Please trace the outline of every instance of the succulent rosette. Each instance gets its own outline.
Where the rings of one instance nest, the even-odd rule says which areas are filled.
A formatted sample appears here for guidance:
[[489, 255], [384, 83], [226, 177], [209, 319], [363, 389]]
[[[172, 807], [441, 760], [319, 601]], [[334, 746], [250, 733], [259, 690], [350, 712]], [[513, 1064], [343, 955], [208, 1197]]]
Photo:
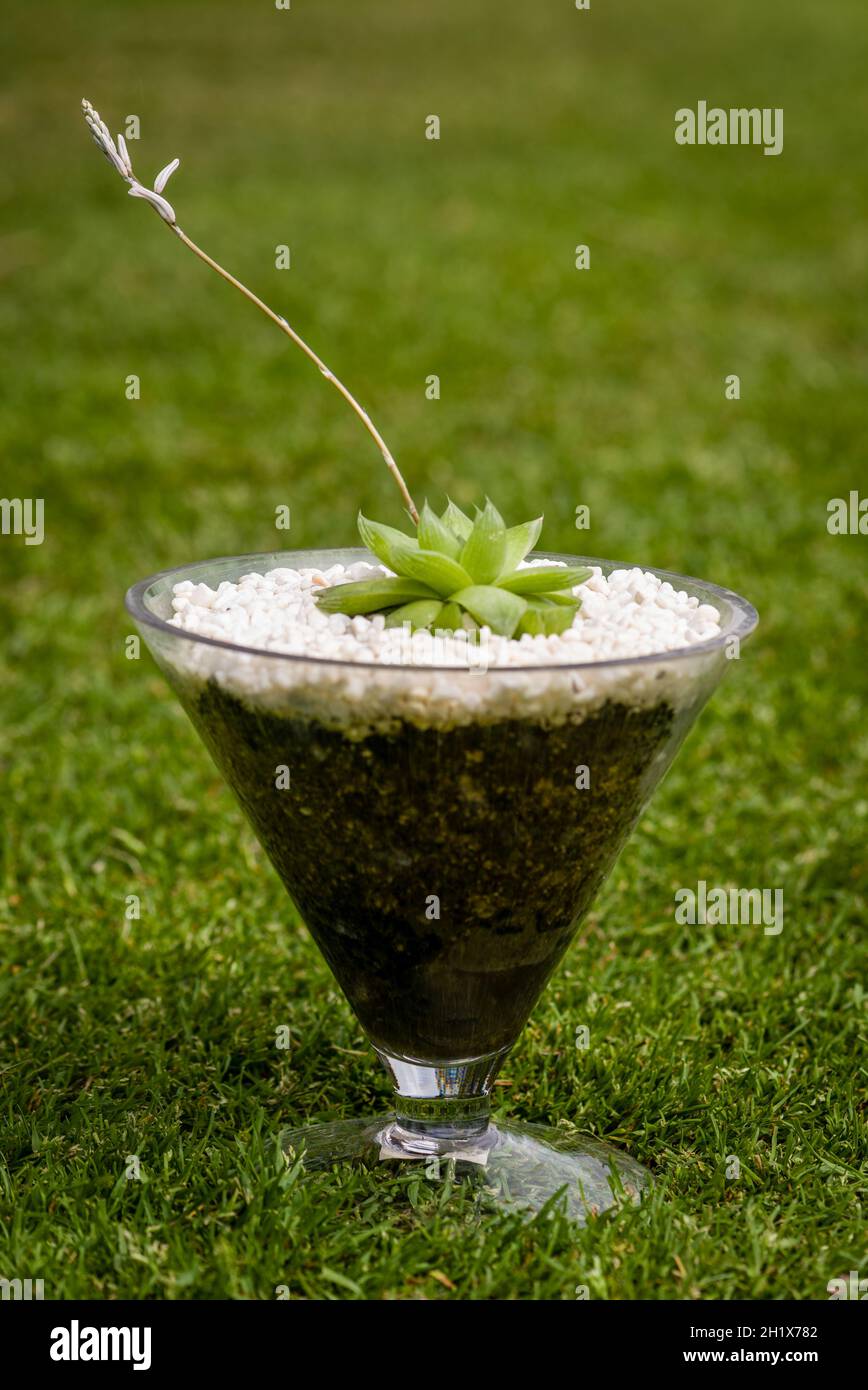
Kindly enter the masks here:
[[572, 590], [592, 573], [587, 567], [522, 565], [539, 538], [543, 517], [508, 528], [489, 499], [473, 520], [451, 501], [439, 517], [425, 501], [420, 516], [416, 537], [358, 515], [358, 528], [363, 543], [393, 575], [330, 586], [317, 599], [325, 612], [352, 616], [384, 613], [387, 627], [409, 623], [412, 630], [447, 632], [486, 626], [494, 633], [507, 637], [558, 634], [570, 626], [582, 602]]

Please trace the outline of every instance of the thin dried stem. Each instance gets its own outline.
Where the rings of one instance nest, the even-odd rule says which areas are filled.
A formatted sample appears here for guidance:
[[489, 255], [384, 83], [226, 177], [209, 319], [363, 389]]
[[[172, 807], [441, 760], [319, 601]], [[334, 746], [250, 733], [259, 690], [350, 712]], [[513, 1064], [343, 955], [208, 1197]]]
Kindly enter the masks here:
[[333, 385], [348, 403], [373, 438], [400, 491], [405, 504], [416, 525], [419, 519], [416, 507], [393, 457], [383, 438], [367, 413], [349, 391], [285, 319], [274, 312], [256, 295], [235, 277], [205, 252], [175, 223], [172, 228], [181, 241], [203, 261], [237, 289], [269, 318], [300, 348], [319, 370], [325, 379]]
[[256, 295], [187, 236], [177, 223], [173, 207], [163, 195], [163, 189], [179, 161], [175, 160], [158, 175], [153, 190], [147, 188], [134, 177], [125, 142], [118, 136], [119, 148], [115, 144], [106, 126], [89, 102], [83, 100], [82, 105], [86, 122], [94, 140], [109, 161], [130, 186], [130, 194], [148, 201], [177, 236], [194, 254], [240, 292], [283, 331], [306, 355], [349, 404], [375, 442], [397, 486], [414, 523], [418, 524], [418, 512], [391, 452], [367, 413], [350, 392], [315, 352], [290, 325], [287, 320], [273, 311]]

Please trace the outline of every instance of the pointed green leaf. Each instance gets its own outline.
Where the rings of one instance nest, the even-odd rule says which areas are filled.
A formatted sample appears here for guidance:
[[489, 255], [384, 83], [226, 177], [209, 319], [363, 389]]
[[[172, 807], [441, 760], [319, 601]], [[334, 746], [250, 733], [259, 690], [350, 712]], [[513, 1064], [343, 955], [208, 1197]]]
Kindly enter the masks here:
[[343, 613], [351, 616], [368, 614], [385, 608], [419, 599], [436, 597], [429, 586], [412, 579], [397, 577], [350, 582], [325, 588], [317, 595], [317, 605], [327, 613]]
[[508, 575], [523, 561], [536, 544], [542, 529], [543, 516], [526, 523], [507, 529], [504, 557], [501, 574]]
[[462, 611], [456, 603], [450, 601], [444, 604], [436, 625], [437, 629], [443, 631], [455, 631], [463, 627], [462, 616]]
[[516, 638], [527, 634], [528, 636], [547, 635], [542, 615], [539, 611], [528, 608], [520, 621], [515, 634]]
[[435, 551], [420, 550], [402, 555], [402, 573], [427, 585], [441, 596], [447, 597], [457, 590], [465, 587], [472, 582], [471, 577], [460, 563]]
[[441, 520], [454, 535], [462, 542], [468, 538], [473, 528], [473, 521], [459, 508], [450, 499], [442, 515]]
[[423, 505], [418, 526], [418, 542], [421, 549], [436, 551], [457, 560], [463, 543], [437, 516], [429, 506], [426, 499]]
[[461, 552], [461, 563], [477, 585], [488, 585], [502, 572], [506, 541], [506, 530], [502, 517], [490, 501], [486, 500], [485, 508], [478, 516]]
[[568, 606], [551, 602], [543, 598], [531, 598], [526, 599], [527, 608], [518, 627], [517, 634], [544, 635], [559, 634], [571, 626], [579, 606], [577, 602]]
[[406, 621], [410, 623], [412, 631], [430, 627], [435, 624], [443, 606], [442, 601], [438, 599], [423, 599], [408, 603], [394, 609], [387, 615], [385, 624], [386, 628], [401, 627]]
[[415, 552], [419, 547], [418, 541], [395, 528], [368, 520], [359, 512], [357, 523], [360, 536], [364, 545], [384, 564], [397, 573], [404, 573], [403, 564], [403, 557], [408, 551]]
[[582, 599], [572, 594], [568, 589], [566, 592], [548, 591], [544, 596], [546, 600], [554, 604], [575, 608], [577, 612], [582, 606]]
[[519, 570], [496, 581], [497, 585], [513, 593], [527, 594], [564, 591], [582, 582], [590, 576], [592, 571], [586, 567], [535, 566], [530, 568]]
[[494, 633], [508, 637], [512, 636], [527, 608], [526, 600], [490, 585], [473, 585], [451, 595], [452, 601], [464, 608], [481, 624], [489, 626]]

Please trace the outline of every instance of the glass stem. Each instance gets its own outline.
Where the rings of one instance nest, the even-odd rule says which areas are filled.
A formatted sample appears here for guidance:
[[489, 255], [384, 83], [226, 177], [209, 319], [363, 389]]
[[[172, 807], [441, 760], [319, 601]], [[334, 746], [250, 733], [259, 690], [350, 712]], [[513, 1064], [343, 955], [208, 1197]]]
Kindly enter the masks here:
[[483, 1057], [436, 1065], [410, 1062], [376, 1049], [388, 1072], [394, 1088], [395, 1120], [382, 1132], [381, 1142], [398, 1156], [415, 1157], [459, 1155], [489, 1148], [494, 1141], [494, 1131], [490, 1127], [490, 1090], [508, 1050]]

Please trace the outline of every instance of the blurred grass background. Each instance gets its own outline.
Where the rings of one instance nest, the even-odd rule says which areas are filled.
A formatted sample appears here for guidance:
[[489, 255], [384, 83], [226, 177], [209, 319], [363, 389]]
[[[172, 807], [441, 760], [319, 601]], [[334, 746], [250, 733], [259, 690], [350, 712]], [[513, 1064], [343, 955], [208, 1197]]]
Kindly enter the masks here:
[[[10, 3], [0, 125], [4, 145], [0, 325], [7, 358], [0, 391], [0, 496], [45, 498], [46, 543], [0, 536], [2, 875], [0, 879], [0, 1276], [45, 1278], [47, 1297], [271, 1297], [281, 1284], [295, 1297], [572, 1298], [578, 1284], [606, 1298], [825, 1297], [827, 1280], [862, 1267], [866, 760], [866, 538], [828, 535], [826, 501], [867, 485], [865, 462], [867, 184], [863, 168], [868, 17], [858, 0], [811, 7], [747, 0], [701, 9], [687, 0], [628, 0], [579, 12], [568, 2], [295, 0], [291, 9], [188, 0], [29, 5]], [[511, 522], [545, 511], [545, 544], [696, 573], [744, 592], [761, 610], [762, 628], [697, 728], [512, 1057], [498, 1091], [502, 1107], [525, 1119], [571, 1123], [624, 1143], [658, 1175], [658, 1192], [642, 1210], [577, 1233], [560, 1220], [476, 1223], [463, 1198], [405, 1175], [387, 1180], [329, 1177], [303, 1188], [272, 1157], [278, 1125], [379, 1107], [386, 1093], [358, 1029], [239, 813], [150, 663], [125, 660], [122, 591], [143, 574], [192, 559], [275, 547], [274, 507], [291, 505], [291, 545], [351, 543], [357, 508], [399, 524], [398, 495], [357, 421], [302, 356], [131, 198], [90, 142], [78, 111], [88, 95], [116, 132], [135, 113], [142, 138], [129, 146], [140, 179], [182, 156], [169, 190], [183, 228], [295, 324], [372, 412], [419, 499], [493, 497]], [[698, 102], [784, 107], [784, 153], [674, 145], [673, 112]], [[785, 929], [674, 927], [673, 891], [695, 881], [784, 888]], [[125, 896], [141, 896], [142, 920], [124, 922]], [[576, 244], [591, 246], [591, 270], [574, 269]], [[591, 531], [574, 530], [577, 504], [591, 507]], [[591, 1026], [590, 1052], [573, 1047], [578, 1023]], [[727, 374], [741, 376], [741, 400], [724, 399]], [[129, 1154], [141, 1157], [142, 1182], [124, 1179]], [[423, 138], [428, 114], [442, 119], [440, 142]], [[141, 377], [141, 400], [124, 399], [127, 375]], [[291, 1051], [274, 1049], [279, 1025], [291, 1025]], [[275, 269], [277, 245], [291, 246], [292, 269]], [[441, 376], [441, 400], [425, 399], [427, 375]]]

